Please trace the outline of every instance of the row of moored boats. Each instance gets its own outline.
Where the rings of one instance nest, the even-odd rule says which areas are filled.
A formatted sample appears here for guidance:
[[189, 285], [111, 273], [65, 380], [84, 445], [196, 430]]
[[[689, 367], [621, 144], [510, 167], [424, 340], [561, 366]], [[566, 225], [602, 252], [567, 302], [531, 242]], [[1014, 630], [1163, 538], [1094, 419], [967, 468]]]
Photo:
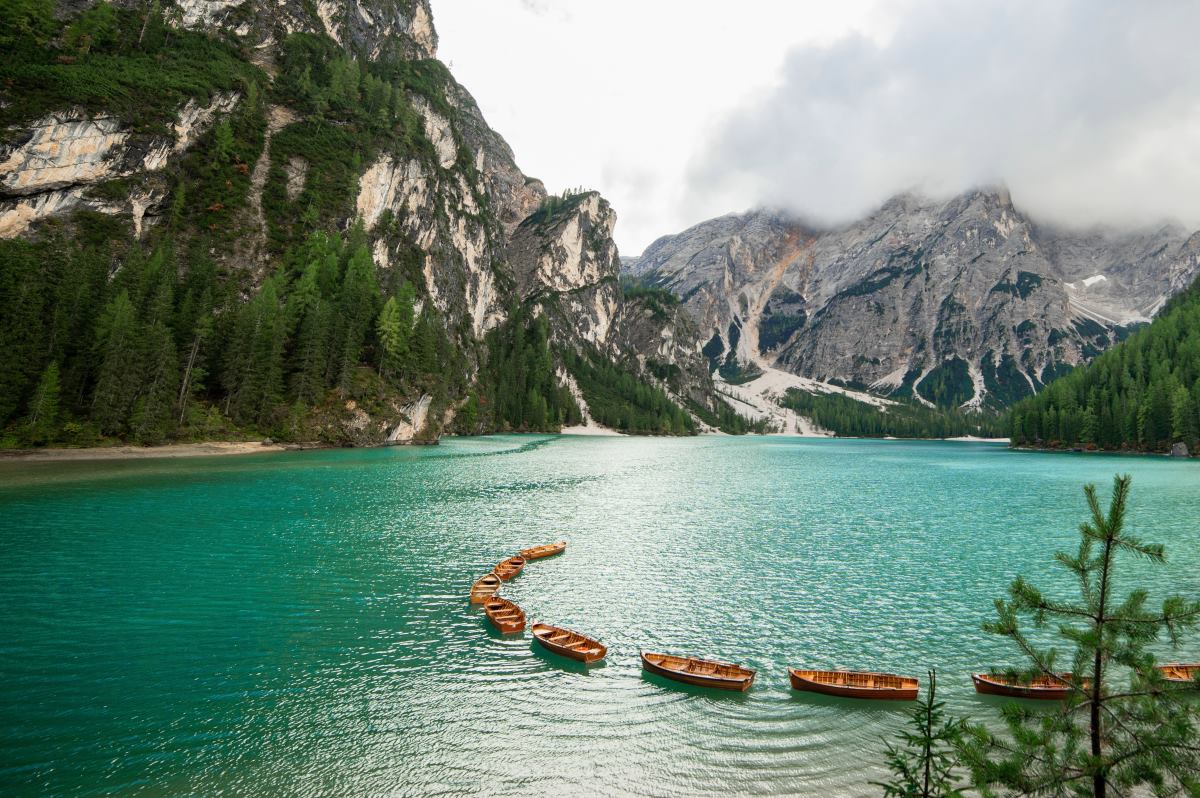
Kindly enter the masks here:
[[[848, 670], [817, 670], [788, 668], [789, 679], [793, 689], [849, 698], [881, 700], [915, 700], [918, 695], [920, 683], [918, 678], [888, 673]], [[641, 657], [644, 669], [662, 676], [700, 686], [742, 691], [750, 689], [756, 675], [755, 670], [739, 665], [702, 659], [647, 652], [642, 652]], [[1063, 700], [1075, 689], [1087, 691], [1091, 687], [1088, 680], [1076, 680], [1073, 674], [1067, 673], [1042, 675], [1031, 679], [996, 673], [973, 673], [972, 678], [977, 693], [1029, 699]], [[1186, 664], [1174, 663], [1156, 668], [1167, 682], [1192, 683], [1200, 676], [1200, 664]]]
[[[848, 670], [816, 670], [789, 668], [788, 675], [793, 689], [843, 697], [881, 700], [915, 700], [919, 691], [919, 679], [890, 673]], [[490, 623], [502, 634], [518, 634], [526, 629], [526, 615], [517, 604], [497, 595], [503, 584], [519, 574], [527, 562], [563, 553], [567, 545], [565, 541], [528, 548], [497, 564], [492, 571], [475, 582], [470, 591], [471, 604], [481, 604]], [[640, 659], [645, 670], [666, 678], [698, 686], [739, 691], [747, 691], [754, 682], [756, 671], [740, 665], [693, 657], [643, 651]], [[1032, 699], [1064, 700], [1074, 689], [1089, 690], [1088, 680], [1077, 680], [1072, 673], [1046, 674], [1030, 679], [999, 673], [974, 673], [971, 678], [978, 693]], [[536, 641], [551, 652], [588, 664], [603, 661], [608, 649], [598, 641], [581, 633], [545, 623], [533, 623], [530, 629]], [[1177, 664], [1158, 666], [1164, 679], [1170, 682], [1190, 683], [1200, 677], [1200, 664]]]
[[[494, 566], [492, 572], [478, 579], [471, 588], [470, 597], [471, 604], [481, 604], [490, 623], [502, 634], [516, 634], [525, 631], [527, 620], [524, 612], [516, 603], [496, 595], [503, 584], [519, 574], [527, 562], [561, 554], [568, 544], [564, 541], [528, 548]], [[602, 660], [607, 655], [607, 648], [597, 641], [583, 634], [545, 623], [533, 623], [531, 628], [535, 641], [552, 652], [588, 664]]]

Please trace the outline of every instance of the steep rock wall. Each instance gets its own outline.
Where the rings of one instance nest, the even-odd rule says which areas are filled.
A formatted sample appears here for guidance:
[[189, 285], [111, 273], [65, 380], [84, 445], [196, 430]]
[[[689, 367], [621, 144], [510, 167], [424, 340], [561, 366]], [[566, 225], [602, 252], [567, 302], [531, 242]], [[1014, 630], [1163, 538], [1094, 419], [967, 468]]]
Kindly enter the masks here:
[[621, 260], [612, 237], [617, 215], [606, 200], [594, 191], [568, 197], [531, 216], [514, 231], [507, 250], [507, 261], [515, 277], [519, 295], [548, 317], [553, 338], [561, 347], [591, 346], [645, 380], [662, 388], [677, 402], [715, 411], [717, 401], [696, 325], [682, 307], [665, 307], [641, 298], [626, 299], [619, 283]]
[[172, 159], [186, 150], [222, 113], [227, 113], [239, 102], [238, 93], [220, 93], [205, 105], [189, 100], [178, 109], [169, 137], [128, 131], [116, 117], [90, 114], [79, 108], [51, 113], [10, 132], [9, 141], [0, 151], [0, 238], [10, 238], [26, 232], [35, 221], [69, 211], [83, 204], [97, 211], [132, 214], [140, 230], [140, 219], [146, 208], [162, 198], [139, 195], [124, 203], [87, 198], [87, 189], [103, 182], [166, 169]]
[[612, 235], [617, 216], [610, 206], [596, 191], [566, 198], [563, 207], [532, 215], [515, 230], [507, 247], [506, 258], [513, 273], [519, 295], [527, 300], [536, 299], [551, 318], [553, 334], [562, 342], [584, 341], [604, 351], [608, 345], [619, 302], [618, 281], [620, 262]]

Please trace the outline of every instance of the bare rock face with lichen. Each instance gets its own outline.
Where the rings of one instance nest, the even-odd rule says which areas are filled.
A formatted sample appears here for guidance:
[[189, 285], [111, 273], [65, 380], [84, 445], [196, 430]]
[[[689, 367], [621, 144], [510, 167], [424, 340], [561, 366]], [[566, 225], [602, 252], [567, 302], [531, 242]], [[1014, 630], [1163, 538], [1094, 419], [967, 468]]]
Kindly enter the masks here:
[[566, 346], [586, 345], [623, 364], [685, 405], [714, 411], [717, 402], [695, 324], [677, 305], [651, 297], [626, 297], [620, 285], [621, 259], [612, 238], [617, 216], [607, 201], [595, 192], [584, 192], [551, 201], [520, 224], [510, 239], [506, 256], [520, 296], [550, 320], [551, 334]]
[[[358, 0], [354, 2], [282, 0], [262, 3], [239, 0], [169, 0], [162, 4], [171, 24], [186, 29], [220, 33], [237, 37], [258, 52], [260, 58], [270, 59], [273, 48], [289, 35], [299, 32], [327, 35], [340, 45], [373, 60], [380, 58], [426, 59], [436, 58], [438, 41], [429, 0]], [[93, 0], [59, 0], [56, 4], [59, 15], [72, 16], [93, 5]], [[147, 5], [139, 0], [115, 0], [111, 5], [139, 10]]]

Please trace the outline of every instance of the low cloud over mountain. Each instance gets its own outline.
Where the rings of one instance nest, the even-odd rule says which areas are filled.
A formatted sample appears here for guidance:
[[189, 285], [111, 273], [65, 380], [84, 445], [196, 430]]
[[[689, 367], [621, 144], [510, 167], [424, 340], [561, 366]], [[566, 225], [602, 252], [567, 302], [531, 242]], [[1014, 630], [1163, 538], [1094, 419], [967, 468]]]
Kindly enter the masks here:
[[1200, 50], [1193, 39], [1200, 26], [1200, 4], [1185, 2], [1128, 3], [1088, 0], [1048, 3], [1020, 0], [961, 3], [948, 0], [913, 1], [887, 39], [847, 36], [828, 46], [803, 46], [790, 52], [778, 85], [724, 120], [689, 168], [694, 217], [755, 205], [781, 206], [821, 222], [855, 219], [901, 189], [945, 196], [982, 184], [1006, 183], [1021, 206], [1043, 219], [1078, 225], [1101, 223], [1129, 226], [1174, 219], [1193, 229], [1200, 223], [1200, 67]]

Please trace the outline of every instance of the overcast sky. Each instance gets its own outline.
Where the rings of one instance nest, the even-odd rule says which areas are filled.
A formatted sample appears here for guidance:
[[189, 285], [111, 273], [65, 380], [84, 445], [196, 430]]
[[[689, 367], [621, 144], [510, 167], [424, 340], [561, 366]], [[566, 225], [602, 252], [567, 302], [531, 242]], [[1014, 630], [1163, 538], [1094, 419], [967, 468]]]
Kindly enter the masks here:
[[1200, 229], [1200, 2], [1176, 0], [842, 0], [838, 2], [658, 0], [432, 0], [442, 58], [475, 96], [490, 124], [507, 138], [523, 171], [544, 180], [551, 192], [578, 185], [601, 190], [618, 212], [617, 242], [623, 254], [637, 254], [652, 240], [710, 217], [762, 204], [784, 207], [817, 221], [834, 223], [861, 215], [902, 189], [943, 196], [982, 184], [1006, 183], [1018, 205], [1041, 218], [1068, 224], [1147, 224], [1170, 218]]

